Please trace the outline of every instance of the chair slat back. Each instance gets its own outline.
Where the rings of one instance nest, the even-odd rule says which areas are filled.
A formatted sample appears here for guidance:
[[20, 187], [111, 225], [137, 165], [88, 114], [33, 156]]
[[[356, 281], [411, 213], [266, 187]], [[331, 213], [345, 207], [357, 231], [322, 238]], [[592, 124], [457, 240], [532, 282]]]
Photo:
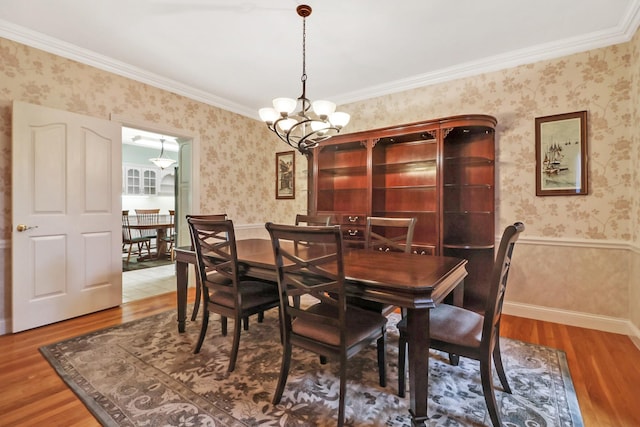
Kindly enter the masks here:
[[123, 210], [122, 213], [122, 232], [123, 242], [125, 243], [130, 242], [132, 237], [131, 233], [131, 229], [129, 227], [130, 223], [129, 222], [129, 211], [127, 210]]
[[[346, 301], [344, 286], [343, 247], [342, 235], [339, 226], [295, 226], [267, 223], [266, 227], [271, 237], [277, 272], [284, 334], [288, 336], [291, 331], [291, 323], [297, 318], [304, 318], [317, 324], [325, 324], [341, 328], [345, 321]], [[321, 302], [336, 309], [331, 313], [315, 313], [302, 310], [293, 302], [298, 298], [305, 296], [310, 297], [307, 301], [312, 303]]]
[[[142, 225], [151, 225], [159, 223], [159, 215], [160, 209], [135, 209], [136, 213], [136, 218], [137, 224]], [[139, 230], [141, 237], [155, 237], [157, 233], [155, 229], [149, 229], [147, 230]]]
[[331, 215], [309, 215], [297, 214], [296, 216], [295, 225], [320, 226], [329, 226], [331, 222]]
[[[515, 244], [520, 234], [526, 228], [522, 222], [517, 222], [506, 227], [501, 238], [499, 247], [492, 271], [488, 299], [484, 315], [483, 334], [483, 339], [494, 335], [495, 340], [498, 331], [501, 318], [503, 303]], [[493, 341], [488, 339], [487, 342]]]
[[173, 225], [173, 227], [168, 229], [167, 230], [167, 237], [172, 237], [175, 233], [175, 210], [170, 210], [172, 209], [168, 210], [169, 214], [169, 223]]
[[416, 218], [398, 218], [376, 217], [367, 217], [365, 233], [365, 249], [381, 251], [393, 251], [410, 253], [416, 221]]
[[[216, 290], [237, 295], [237, 287], [239, 280], [236, 244], [233, 222], [229, 220], [221, 220], [201, 219], [188, 217], [188, 222], [197, 262], [197, 271], [203, 290]], [[205, 302], [208, 302], [209, 292], [203, 292]]]
[[[227, 220], [227, 215], [226, 213], [222, 213], [220, 214], [212, 214], [186, 215], [187, 222], [188, 222], [190, 218], [199, 219], [204, 219], [218, 221], [223, 220]], [[195, 249], [193, 238], [191, 240], [191, 250]]]

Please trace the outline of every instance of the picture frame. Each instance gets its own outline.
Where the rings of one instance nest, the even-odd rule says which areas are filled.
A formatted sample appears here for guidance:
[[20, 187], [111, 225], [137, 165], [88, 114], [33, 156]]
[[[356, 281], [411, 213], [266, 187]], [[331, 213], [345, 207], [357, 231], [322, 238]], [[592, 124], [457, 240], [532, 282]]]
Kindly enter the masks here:
[[578, 111], [576, 112], [553, 115], [535, 118], [536, 186], [536, 196], [573, 195], [587, 195], [588, 191], [587, 111]]
[[288, 151], [286, 152], [282, 152], [276, 153], [276, 199], [295, 199], [295, 151]]

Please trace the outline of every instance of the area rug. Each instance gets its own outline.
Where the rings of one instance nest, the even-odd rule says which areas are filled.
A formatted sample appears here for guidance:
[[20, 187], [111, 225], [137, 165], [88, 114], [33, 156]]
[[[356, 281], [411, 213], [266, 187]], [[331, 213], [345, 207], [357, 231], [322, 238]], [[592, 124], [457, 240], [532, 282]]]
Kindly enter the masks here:
[[143, 269], [152, 268], [174, 263], [168, 258], [157, 259], [141, 261], [137, 261], [133, 255], [130, 259], [129, 263], [126, 262], [126, 256], [122, 262], [122, 270], [123, 272], [139, 270]]
[[[272, 405], [271, 401], [279, 373], [281, 354], [276, 310], [270, 310], [261, 324], [252, 318], [249, 331], [243, 331], [235, 372], [227, 374], [231, 336], [221, 337], [219, 319], [211, 319], [207, 338], [199, 355], [192, 354], [200, 328], [199, 321], [187, 323], [186, 333], [178, 334], [175, 310], [42, 347], [40, 351], [103, 426], [217, 426], [224, 427], [269, 426], [335, 426], [339, 390], [338, 363], [320, 364], [317, 355], [294, 349], [290, 373], [281, 404]], [[503, 338], [501, 342], [505, 367], [513, 394], [502, 393], [496, 375], [497, 399], [504, 426], [534, 426], [581, 427], [583, 423], [564, 354], [559, 350]], [[397, 397], [397, 316], [389, 321], [387, 388], [379, 387], [375, 344], [349, 360], [346, 417], [348, 426], [407, 427], [411, 425], [408, 409], [409, 399]], [[447, 356], [434, 351], [430, 354], [429, 426], [491, 426], [480, 383], [478, 363], [462, 357], [459, 366], [449, 366]]]

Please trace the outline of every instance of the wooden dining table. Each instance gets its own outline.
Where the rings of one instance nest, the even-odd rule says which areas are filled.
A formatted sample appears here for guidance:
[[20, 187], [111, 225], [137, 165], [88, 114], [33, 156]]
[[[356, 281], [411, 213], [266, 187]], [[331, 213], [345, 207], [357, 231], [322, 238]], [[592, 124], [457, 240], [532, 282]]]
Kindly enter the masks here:
[[[408, 346], [410, 397], [410, 413], [413, 426], [424, 426], [428, 418], [427, 413], [429, 363], [429, 310], [441, 303], [446, 296], [453, 291], [454, 303], [461, 306], [464, 279], [467, 275], [466, 260], [451, 257], [418, 255], [396, 252], [379, 252], [348, 248], [344, 254], [344, 268], [348, 295], [384, 304], [391, 304], [406, 309]], [[262, 239], [237, 240], [238, 261], [248, 266], [246, 276], [277, 282], [274, 255], [270, 240]], [[184, 333], [186, 316], [188, 276], [188, 265], [196, 263], [195, 252], [188, 247], [177, 247], [175, 251], [178, 310], [178, 330]]]
[[170, 257], [170, 253], [167, 251], [166, 230], [174, 228], [174, 224], [169, 222], [158, 222], [160, 223], [146, 224], [129, 224], [129, 228], [135, 230], [156, 230], [156, 252], [151, 254], [151, 257], [142, 254], [138, 259], [140, 262], [148, 259], [160, 259], [163, 257]]

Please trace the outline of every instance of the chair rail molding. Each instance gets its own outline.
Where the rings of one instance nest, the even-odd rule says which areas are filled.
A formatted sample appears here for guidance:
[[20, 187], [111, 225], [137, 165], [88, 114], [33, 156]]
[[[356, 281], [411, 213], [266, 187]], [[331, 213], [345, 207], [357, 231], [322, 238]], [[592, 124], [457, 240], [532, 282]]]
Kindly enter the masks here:
[[[574, 247], [585, 248], [608, 249], [640, 251], [640, 247], [634, 246], [632, 242], [628, 241], [616, 240], [590, 239], [570, 238], [558, 238], [534, 236], [523, 236], [519, 239], [517, 244], [552, 246]], [[500, 236], [496, 236], [496, 242], [500, 242]]]

